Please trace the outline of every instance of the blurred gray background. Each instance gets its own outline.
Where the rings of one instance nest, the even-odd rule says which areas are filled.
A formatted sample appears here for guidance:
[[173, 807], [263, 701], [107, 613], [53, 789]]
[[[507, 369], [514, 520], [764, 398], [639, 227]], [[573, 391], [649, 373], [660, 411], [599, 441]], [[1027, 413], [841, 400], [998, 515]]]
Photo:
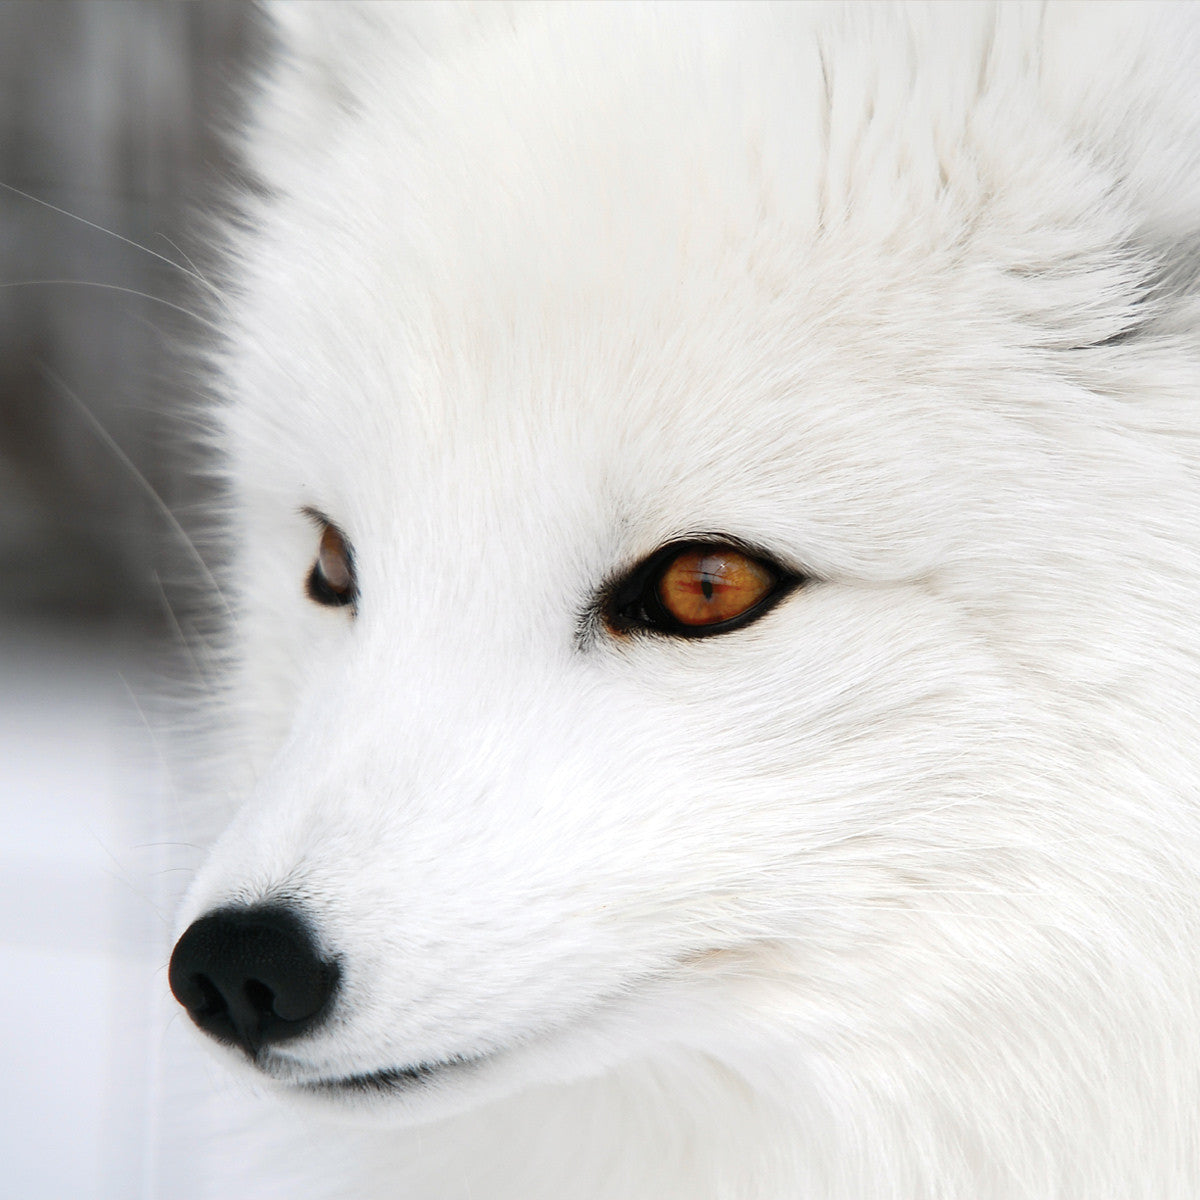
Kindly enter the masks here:
[[172, 903], [198, 851], [169, 844], [176, 787], [145, 678], [183, 660], [206, 602], [202, 574], [173, 521], [195, 536], [207, 495], [181, 418], [195, 387], [177, 351], [203, 335], [186, 311], [197, 303], [187, 272], [206, 269], [196, 215], [211, 209], [236, 173], [215, 131], [236, 117], [237, 86], [260, 53], [255, 10], [233, 0], [0, 0], [0, 1065], [0, 1197], [24, 1200], [121, 1200], [178, 1196], [179, 1171], [162, 1153], [160, 1056], [166, 1029], [179, 1030], [164, 985]]
[[193, 500], [169, 417], [186, 385], [163, 352], [173, 339], [187, 339], [196, 332], [174, 306], [193, 307], [197, 294], [184, 273], [202, 252], [194, 233], [196, 210], [212, 203], [231, 171], [216, 130], [233, 115], [238, 82], [254, 42], [254, 10], [246, 4], [220, 0], [180, 4], [147, 0], [0, 0], [0, 185], [0, 319], [0, 609], [66, 617], [143, 618], [157, 606], [154, 553], [163, 521], [115, 444], [168, 504], [184, 508]]

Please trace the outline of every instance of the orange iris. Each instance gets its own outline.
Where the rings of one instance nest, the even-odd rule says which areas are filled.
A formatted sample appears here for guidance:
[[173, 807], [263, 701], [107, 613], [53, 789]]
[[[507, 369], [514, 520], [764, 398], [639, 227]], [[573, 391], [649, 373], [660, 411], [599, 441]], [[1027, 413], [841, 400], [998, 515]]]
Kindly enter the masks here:
[[681, 624], [694, 627], [715, 624], [731, 620], [745, 613], [770, 593], [775, 583], [775, 576], [764, 564], [734, 550], [700, 549], [685, 550], [671, 562], [658, 581], [657, 592], [664, 609]]

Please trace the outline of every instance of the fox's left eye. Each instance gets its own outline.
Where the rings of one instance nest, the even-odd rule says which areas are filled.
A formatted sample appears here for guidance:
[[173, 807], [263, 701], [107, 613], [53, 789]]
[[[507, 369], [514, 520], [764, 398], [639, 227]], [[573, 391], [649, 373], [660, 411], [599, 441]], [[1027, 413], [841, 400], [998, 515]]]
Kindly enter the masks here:
[[337, 527], [327, 522], [323, 523], [317, 558], [307, 578], [307, 594], [314, 602], [331, 607], [351, 605], [357, 600], [357, 587], [352, 552], [344, 536]]
[[669, 544], [645, 560], [614, 590], [608, 608], [609, 623], [616, 629], [626, 630], [640, 627], [658, 632], [690, 637], [705, 636], [739, 628], [756, 619], [799, 580], [764, 558], [722, 542], [687, 541]]

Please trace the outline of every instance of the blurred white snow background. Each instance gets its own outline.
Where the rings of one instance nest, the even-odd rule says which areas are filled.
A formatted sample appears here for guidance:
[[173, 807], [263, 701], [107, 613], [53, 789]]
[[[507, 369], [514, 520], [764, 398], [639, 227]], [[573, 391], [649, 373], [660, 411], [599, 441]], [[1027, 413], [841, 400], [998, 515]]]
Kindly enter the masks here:
[[159, 1084], [155, 1068], [156, 1028], [162, 1021], [164, 921], [162, 868], [167, 849], [146, 844], [147, 816], [166, 788], [125, 683], [130, 646], [106, 645], [94, 629], [8, 622], [0, 628], [0, 749], [5, 795], [0, 864], [0, 1015], [4, 1084], [0, 1105], [0, 1196], [16, 1198], [129, 1198], [152, 1194], [155, 1098]]
[[175, 783], [161, 748], [163, 663], [184, 663], [203, 604], [203, 577], [164, 507], [190, 530], [207, 494], [174, 430], [189, 385], [170, 349], [201, 329], [176, 307], [193, 303], [187, 280], [196, 258], [194, 213], [220, 192], [212, 185], [230, 170], [213, 130], [233, 110], [238, 76], [254, 53], [254, 12], [236, 0], [176, 3], [135, 0], [0, 0], [0, 1200], [172, 1200], [188, 1191], [161, 1157], [161, 1044], [181, 1031], [165, 986], [171, 909], [197, 853], [170, 843]]

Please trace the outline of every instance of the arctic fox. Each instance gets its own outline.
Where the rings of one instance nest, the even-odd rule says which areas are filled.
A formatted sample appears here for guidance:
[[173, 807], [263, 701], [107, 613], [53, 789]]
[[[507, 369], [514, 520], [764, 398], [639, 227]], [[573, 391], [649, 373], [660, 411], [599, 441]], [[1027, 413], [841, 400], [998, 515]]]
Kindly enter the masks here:
[[426, 1200], [1194, 1200], [1200, 1189], [1200, 26], [1188, 6], [279, 5], [275, 53], [252, 102], [244, 156], [259, 180], [231, 231], [219, 366], [222, 435], [235, 502], [228, 724], [239, 735], [216, 793], [240, 802], [183, 904], [171, 988], [218, 1053], [293, 1114], [297, 1150], [224, 1195]]

